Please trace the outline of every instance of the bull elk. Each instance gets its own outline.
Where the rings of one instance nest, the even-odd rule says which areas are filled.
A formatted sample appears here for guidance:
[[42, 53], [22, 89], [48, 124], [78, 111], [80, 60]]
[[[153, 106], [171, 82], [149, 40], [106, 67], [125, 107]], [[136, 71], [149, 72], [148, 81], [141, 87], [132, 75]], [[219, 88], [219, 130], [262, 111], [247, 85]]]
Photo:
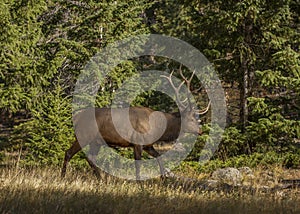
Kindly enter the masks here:
[[[180, 101], [179, 96], [179, 92], [182, 86], [186, 83], [188, 89], [190, 89], [190, 84], [195, 72], [195, 70], [189, 79], [185, 77], [180, 68], [180, 74], [183, 80], [177, 88], [172, 81], [172, 75], [174, 71], [168, 76], [161, 76], [167, 79], [175, 92], [177, 102], [181, 113], [176, 112], [172, 113], [158, 112], [165, 117], [166, 121], [164, 132], [155, 142], [137, 143], [132, 132], [128, 131], [126, 139], [120, 136], [114, 125], [112, 117], [112, 108], [91, 108], [85, 109], [78, 113], [74, 118], [74, 122], [77, 132], [75, 141], [70, 148], [66, 151], [63, 165], [61, 175], [63, 178], [65, 175], [67, 165], [71, 158], [85, 146], [89, 145], [90, 149], [88, 153], [87, 161], [98, 178], [100, 176], [95, 161], [100, 148], [104, 144], [95, 140], [97, 133], [89, 130], [96, 126], [96, 131], [100, 133], [106, 144], [111, 147], [133, 147], [135, 160], [141, 160], [142, 150], [146, 152], [157, 160], [162, 177], [165, 173], [162, 163], [161, 163], [158, 158], [160, 154], [154, 149], [153, 145], [158, 142], [161, 141], [169, 142], [174, 141], [179, 137], [180, 132], [196, 134], [202, 134], [198, 122], [196, 118], [196, 114], [204, 114], [208, 111], [210, 104], [202, 111], [196, 111], [192, 107], [189, 95], [185, 101]], [[156, 111], [146, 107], [130, 107], [128, 108], [119, 108], [113, 109], [113, 114], [120, 120], [118, 124], [122, 124], [123, 116], [125, 113], [129, 111], [129, 119], [135, 131], [142, 133], [147, 133], [150, 128], [150, 115]], [[136, 179], [140, 181], [140, 168], [139, 161], [135, 161], [136, 175]], [[94, 111], [96, 122], [90, 116], [91, 111]], [[79, 139], [80, 135], [84, 136], [86, 140], [82, 143]], [[188, 104], [184, 104], [187, 100]], [[82, 130], [86, 130], [83, 134]], [[131, 141], [127, 139], [134, 139]]]

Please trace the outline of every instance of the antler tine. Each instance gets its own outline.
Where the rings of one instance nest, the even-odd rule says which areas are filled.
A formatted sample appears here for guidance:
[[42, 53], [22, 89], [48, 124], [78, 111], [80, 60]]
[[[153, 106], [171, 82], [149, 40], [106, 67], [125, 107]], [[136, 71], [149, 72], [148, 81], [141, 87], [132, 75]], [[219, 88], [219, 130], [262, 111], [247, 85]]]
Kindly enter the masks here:
[[[194, 76], [196, 70], [194, 70], [190, 78], [188, 79], [184, 76], [181, 68], [182, 66], [182, 64], [180, 64], [179, 71], [182, 78], [183, 78], [184, 82], [186, 82], [188, 90], [191, 90], [190, 86], [191, 84], [191, 82]], [[190, 109], [192, 105], [191, 104], [190, 97], [190, 93], [188, 92], [187, 94], [188, 106], [190, 106]]]
[[201, 86], [198, 88], [193, 90], [192, 93], [197, 93], [202, 90], [203, 87]]
[[185, 81], [182, 81], [178, 87], [175, 86], [172, 80], [172, 76], [174, 72], [174, 71], [173, 69], [169, 76], [161, 75], [159, 76], [166, 78], [169, 82], [175, 92], [176, 99], [178, 103], [180, 106], [180, 108], [184, 108], [188, 107], [184, 105], [182, 101], [180, 101], [179, 97], [179, 93], [182, 86], [184, 85]]
[[196, 70], [194, 70], [190, 78], [188, 79], [183, 75], [181, 67], [183, 66], [180, 65], [179, 71], [182, 78], [183, 78], [187, 85], [188, 89], [190, 89], [190, 85], [193, 78]]
[[196, 111], [196, 114], [202, 115], [207, 113], [211, 104], [211, 100], [210, 100], [207, 107], [203, 110], [199, 111], [200, 110]]
[[173, 69], [169, 76], [161, 75], [161, 77], [163, 77], [167, 79], [176, 93], [177, 94], [178, 94], [180, 90], [184, 83], [184, 81], [182, 82], [181, 83], [178, 87], [175, 86], [172, 80], [172, 76], [174, 72], [174, 71]]
[[187, 98], [183, 100], [182, 103], [184, 103], [188, 101], [188, 98]]

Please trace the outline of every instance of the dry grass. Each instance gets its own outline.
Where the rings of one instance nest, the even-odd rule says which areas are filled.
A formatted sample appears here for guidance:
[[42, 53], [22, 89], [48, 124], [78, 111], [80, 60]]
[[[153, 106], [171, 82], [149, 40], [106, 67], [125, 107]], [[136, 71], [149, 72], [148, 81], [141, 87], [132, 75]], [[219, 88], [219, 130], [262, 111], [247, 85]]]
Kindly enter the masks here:
[[179, 184], [174, 189], [173, 181], [169, 180], [163, 182], [159, 180], [153, 180], [140, 183], [132, 182], [110, 178], [98, 181], [89, 172], [75, 171], [68, 171], [67, 177], [62, 180], [59, 175], [59, 169], [16, 169], [2, 168], [0, 171], [0, 213], [144, 213], [242, 213], [300, 213], [300, 199], [299, 192], [294, 190], [286, 192], [277, 192], [269, 194], [261, 193], [247, 193], [235, 191], [229, 193], [221, 192], [204, 192], [197, 189], [198, 188], [186, 190]]

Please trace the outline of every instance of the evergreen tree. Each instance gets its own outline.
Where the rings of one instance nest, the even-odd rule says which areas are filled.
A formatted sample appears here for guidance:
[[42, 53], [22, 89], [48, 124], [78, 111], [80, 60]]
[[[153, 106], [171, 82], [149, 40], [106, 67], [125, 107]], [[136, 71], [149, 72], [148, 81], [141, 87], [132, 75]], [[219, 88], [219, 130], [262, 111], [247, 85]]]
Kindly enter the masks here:
[[[85, 1], [85, 2], [65, 0], [39, 1], [17, 1], [1, 3], [3, 20], [1, 18], [3, 32], [1, 36], [6, 43], [1, 43], [2, 58], [0, 84], [6, 87], [1, 87], [1, 99], [0, 108], [6, 108], [12, 111], [26, 110], [31, 116], [31, 120], [14, 127], [14, 133], [11, 137], [11, 142], [19, 147], [23, 145], [24, 154], [28, 163], [58, 164], [62, 158], [64, 150], [68, 147], [74, 136], [71, 120], [72, 114], [71, 110], [72, 96], [77, 77], [90, 58], [104, 47], [111, 43], [130, 36], [149, 32], [144, 20], [143, 13], [150, 4], [148, 1]], [[111, 74], [99, 94], [98, 105], [103, 106], [110, 104], [112, 93], [127, 76], [136, 72], [134, 62], [129, 61], [117, 67]]]
[[[254, 0], [248, 1], [244, 0], [236, 1], [171, 1], [165, 0], [156, 6], [156, 23], [153, 28], [154, 31], [177, 37], [191, 43], [201, 51], [215, 64], [215, 68], [226, 85], [230, 83], [239, 85], [240, 99], [239, 103], [240, 109], [240, 124], [236, 127], [241, 129], [246, 138], [237, 137], [239, 141], [238, 147], [248, 147], [238, 151], [247, 152], [253, 152], [257, 151], [264, 152], [275, 144], [285, 150], [299, 139], [299, 59], [299, 1], [276, 1]], [[242, 134], [235, 127], [225, 131], [230, 136], [236, 136], [237, 133]], [[236, 154], [236, 149], [227, 144], [227, 153]], [[262, 147], [266, 148], [264, 150], [258, 149]], [[292, 111], [293, 116], [289, 115]]]
[[43, 56], [44, 52], [40, 47], [43, 39], [43, 34], [41, 28], [41, 22], [37, 19], [46, 9], [46, 3], [43, 1], [7, 1], [5, 0], [0, 2], [0, 85], [0, 109], [14, 113], [23, 109], [29, 109], [34, 105], [36, 96], [40, 93], [41, 87], [47, 80], [40, 76], [39, 73], [45, 61]]

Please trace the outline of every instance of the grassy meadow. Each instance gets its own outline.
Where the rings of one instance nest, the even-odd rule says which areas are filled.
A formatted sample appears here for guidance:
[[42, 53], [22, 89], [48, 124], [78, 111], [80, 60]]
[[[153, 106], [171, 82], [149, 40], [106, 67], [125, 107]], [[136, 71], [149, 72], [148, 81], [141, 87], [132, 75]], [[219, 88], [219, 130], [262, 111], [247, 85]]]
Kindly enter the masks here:
[[70, 168], [65, 179], [60, 179], [60, 170], [57, 168], [33, 168], [29, 169], [19, 168], [10, 168], [4, 167], [0, 169], [0, 213], [144, 213], [142, 214], [151, 213], [300, 213], [300, 193], [297, 189], [266, 193], [258, 191], [252, 192], [246, 192], [237, 190], [228, 192], [220, 191], [204, 191], [198, 189], [191, 184], [189, 188], [185, 188], [184, 182], [168, 179], [163, 181], [159, 179], [155, 179], [137, 183], [137, 182], [121, 180], [109, 177], [102, 180], [98, 180], [92, 175], [90, 171], [75, 170]]

